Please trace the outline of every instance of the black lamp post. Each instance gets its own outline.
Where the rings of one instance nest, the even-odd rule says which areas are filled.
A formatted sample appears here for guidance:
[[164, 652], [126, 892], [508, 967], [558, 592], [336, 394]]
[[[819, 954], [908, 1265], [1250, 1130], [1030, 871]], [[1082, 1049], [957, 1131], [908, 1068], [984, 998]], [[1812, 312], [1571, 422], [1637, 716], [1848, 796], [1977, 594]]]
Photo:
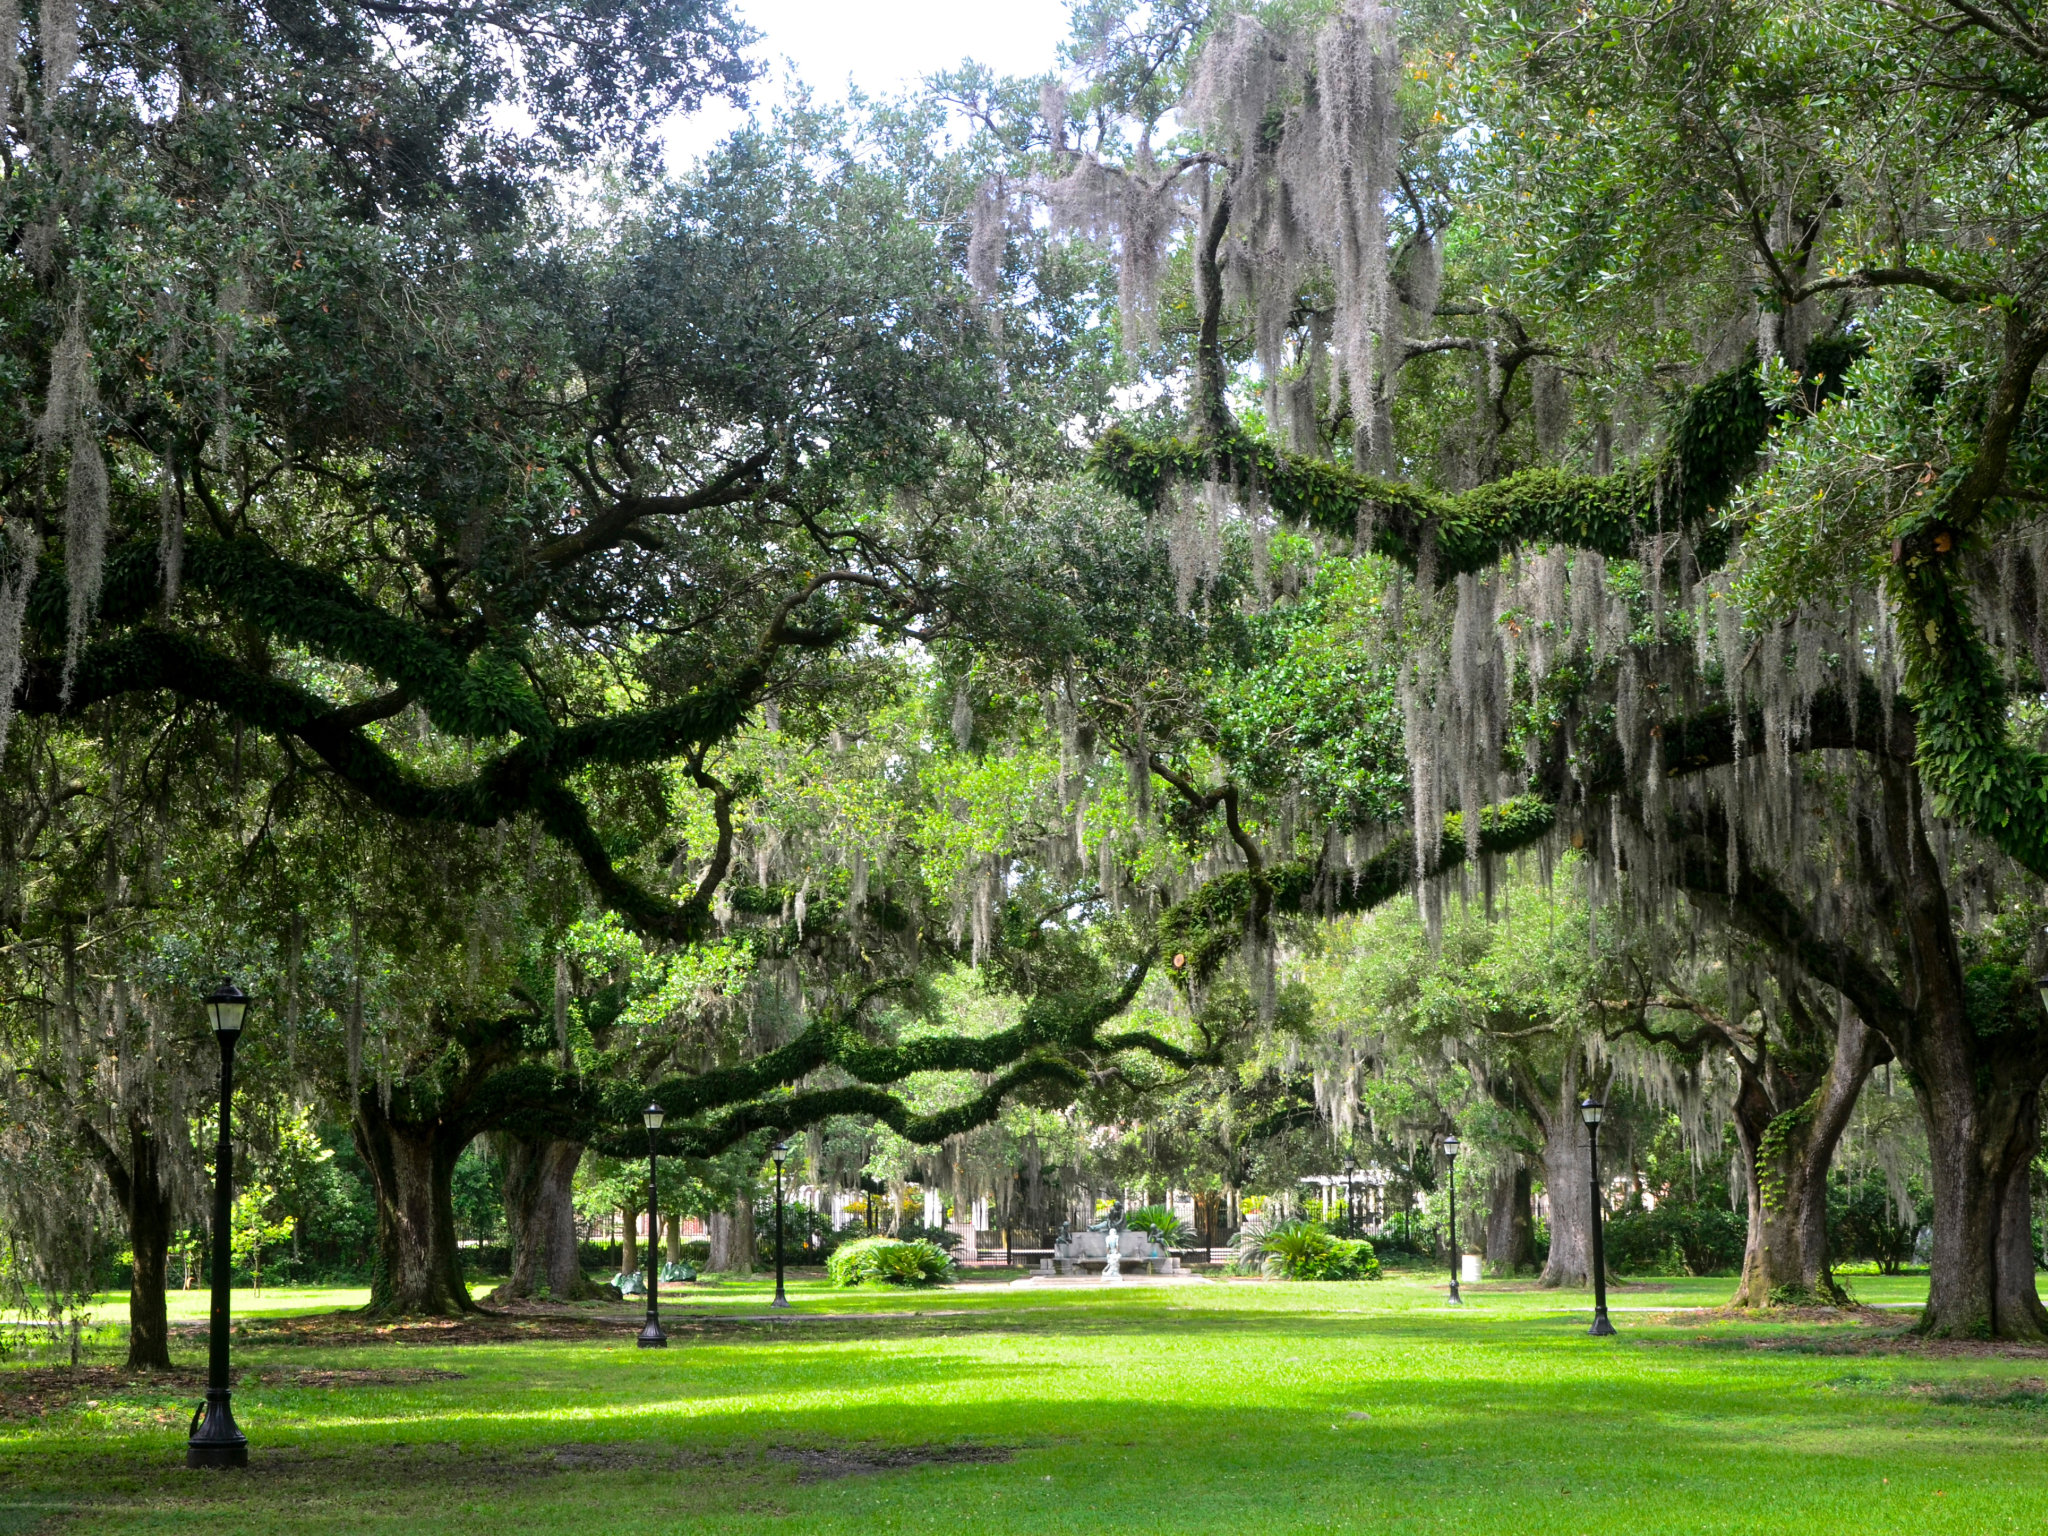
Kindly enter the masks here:
[[248, 1443], [232, 1416], [229, 1370], [232, 1157], [230, 1135], [233, 1057], [249, 999], [231, 980], [224, 979], [204, 1000], [220, 1051], [220, 1114], [215, 1171], [211, 1301], [209, 1335], [209, 1379], [204, 1407], [194, 1415], [194, 1426], [188, 1434], [187, 1468], [243, 1467], [248, 1464]]
[[1354, 1240], [1358, 1235], [1358, 1225], [1355, 1206], [1355, 1176], [1358, 1168], [1354, 1157], [1347, 1155], [1344, 1165], [1346, 1188], [1346, 1236]]
[[1457, 1235], [1455, 1177], [1455, 1161], [1460, 1149], [1459, 1139], [1454, 1132], [1443, 1137], [1442, 1147], [1449, 1166], [1449, 1207], [1451, 1276], [1447, 1304], [1461, 1307], [1460, 1282], [1460, 1258]]
[[789, 1149], [787, 1142], [779, 1142], [772, 1148], [776, 1177], [775, 1239], [775, 1263], [776, 1289], [771, 1308], [789, 1308], [784, 1289], [783, 1202], [783, 1165]]
[[646, 1249], [646, 1322], [637, 1338], [640, 1348], [665, 1348], [667, 1341], [658, 1319], [659, 1262], [657, 1256], [659, 1229], [656, 1135], [665, 1121], [665, 1110], [657, 1103], [650, 1103], [643, 1112], [643, 1120], [648, 1133], [650, 1182], [648, 1208], [649, 1228]]
[[1607, 1315], [1604, 1258], [1604, 1220], [1601, 1197], [1598, 1154], [1598, 1130], [1604, 1110], [1604, 1103], [1588, 1096], [1581, 1104], [1582, 1116], [1589, 1129], [1591, 1184], [1591, 1226], [1592, 1248], [1591, 1259], [1596, 1307], [1590, 1335], [1595, 1337], [1610, 1336], [1616, 1333]]

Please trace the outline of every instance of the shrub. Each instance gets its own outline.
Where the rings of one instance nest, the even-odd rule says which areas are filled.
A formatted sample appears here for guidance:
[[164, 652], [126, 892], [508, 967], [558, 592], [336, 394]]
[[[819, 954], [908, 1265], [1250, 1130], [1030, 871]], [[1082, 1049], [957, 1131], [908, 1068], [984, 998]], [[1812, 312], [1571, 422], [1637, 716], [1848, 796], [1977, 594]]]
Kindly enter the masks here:
[[1167, 1206], [1151, 1206], [1130, 1212], [1125, 1218], [1126, 1228], [1152, 1233], [1162, 1249], [1187, 1248], [1195, 1243], [1195, 1233]]
[[904, 1241], [924, 1241], [949, 1251], [961, 1243], [960, 1234], [944, 1226], [931, 1227], [916, 1219], [907, 1219], [901, 1223], [896, 1236]]
[[1308, 1257], [1289, 1277], [1294, 1279], [1335, 1281], [1374, 1280], [1380, 1278], [1380, 1266], [1372, 1245], [1368, 1241], [1330, 1237], [1326, 1247]]
[[867, 1282], [921, 1288], [950, 1280], [953, 1266], [946, 1253], [934, 1243], [922, 1240], [906, 1241], [880, 1236], [842, 1244], [827, 1262], [828, 1277], [836, 1286], [849, 1287]]
[[[784, 1261], [788, 1264], [814, 1264], [823, 1262], [842, 1234], [832, 1232], [828, 1215], [800, 1203], [785, 1202], [783, 1209], [783, 1235]], [[775, 1209], [771, 1203], [756, 1213], [756, 1238], [757, 1262], [771, 1268], [775, 1260]]]
[[1910, 1214], [1901, 1218], [1896, 1199], [1882, 1171], [1871, 1169], [1857, 1182], [1846, 1189], [1832, 1184], [1829, 1190], [1829, 1239], [1835, 1258], [1873, 1260], [1883, 1274], [1896, 1274], [1914, 1258], [1920, 1230], [1932, 1221], [1932, 1201], [1916, 1182], [1905, 1191]]
[[1304, 1218], [1268, 1224], [1263, 1216], [1248, 1217], [1237, 1235], [1236, 1266], [1243, 1271], [1256, 1268], [1269, 1278], [1300, 1280], [1371, 1280], [1380, 1278], [1380, 1265], [1370, 1242], [1334, 1237], [1321, 1223]]
[[1605, 1247], [1610, 1267], [1616, 1272], [1702, 1275], [1733, 1272], [1740, 1269], [1747, 1240], [1747, 1220], [1722, 1207], [1666, 1203], [1649, 1212], [1636, 1212], [1610, 1218], [1606, 1226]]
[[1375, 1253], [1390, 1259], [1433, 1264], [1436, 1258], [1432, 1242], [1433, 1232], [1426, 1228], [1411, 1228], [1405, 1231], [1399, 1226], [1389, 1226], [1382, 1230], [1374, 1241]]

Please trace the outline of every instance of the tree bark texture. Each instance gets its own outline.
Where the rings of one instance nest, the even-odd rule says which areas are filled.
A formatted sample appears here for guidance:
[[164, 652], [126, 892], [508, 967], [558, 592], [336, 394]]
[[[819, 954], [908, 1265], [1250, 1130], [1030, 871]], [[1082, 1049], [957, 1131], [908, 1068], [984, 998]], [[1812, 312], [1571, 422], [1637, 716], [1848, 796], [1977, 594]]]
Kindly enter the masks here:
[[1913, 801], [1919, 786], [1903, 769], [1883, 771], [1883, 864], [1865, 854], [1865, 863], [1890, 875], [1889, 897], [1905, 1007], [1873, 1019], [1911, 1075], [1928, 1131], [1935, 1216], [1929, 1301], [1920, 1325], [1928, 1335], [2037, 1341], [2048, 1337], [2048, 1318], [2036, 1286], [2027, 1195], [2030, 1165], [2039, 1143], [2039, 1089], [2048, 1066], [2048, 1035], [2035, 1017], [2016, 1020], [2004, 1030], [1980, 1034], [1969, 1013], [1963, 968], [1946, 889]]
[[129, 1190], [123, 1202], [133, 1258], [131, 1276], [128, 1369], [170, 1370], [166, 1290], [173, 1211], [163, 1182], [157, 1141], [139, 1117], [131, 1117]]
[[709, 1266], [713, 1271], [752, 1274], [756, 1258], [756, 1235], [751, 1191], [743, 1187], [738, 1193], [731, 1213], [715, 1212], [710, 1219], [710, 1248]]
[[1917, 1078], [1916, 1091], [1928, 1124], [1935, 1214], [1929, 1301], [1922, 1330], [1937, 1336], [2037, 1341], [2048, 1336], [2048, 1319], [2037, 1290], [2031, 1233], [2029, 1183], [2032, 1159], [2039, 1142], [2039, 1087], [1924, 1077], [1910, 1057]]
[[709, 1270], [722, 1273], [730, 1269], [733, 1245], [733, 1218], [729, 1212], [712, 1212], [708, 1218], [707, 1225], [709, 1251], [706, 1263]]
[[583, 1300], [595, 1292], [583, 1271], [573, 1203], [573, 1181], [585, 1144], [546, 1136], [530, 1141], [507, 1134], [500, 1137], [500, 1154], [505, 1171], [503, 1185], [510, 1249], [509, 1277], [494, 1295], [501, 1300], [528, 1299], [544, 1289], [553, 1300]]
[[1538, 1284], [1546, 1288], [1590, 1285], [1592, 1200], [1590, 1182], [1588, 1133], [1578, 1109], [1579, 1088], [1576, 1057], [1567, 1050], [1555, 1100], [1536, 1092], [1525, 1095], [1541, 1129], [1545, 1187], [1550, 1207], [1550, 1247]]
[[396, 1118], [379, 1105], [374, 1095], [364, 1095], [358, 1102], [352, 1129], [356, 1146], [370, 1172], [377, 1205], [378, 1256], [368, 1311], [380, 1315], [456, 1315], [478, 1310], [462, 1279], [452, 1203], [452, 1169], [470, 1137], [440, 1121], [416, 1123]]
[[[1849, 1298], [1833, 1277], [1827, 1232], [1827, 1185], [1834, 1152], [1870, 1073], [1891, 1055], [1888, 1046], [1858, 1017], [1850, 1013], [1839, 1022], [1825, 1074], [1808, 1090], [1813, 1074], [1786, 1070], [1761, 1050], [1753, 1057], [1736, 1052], [1742, 1080], [1733, 1115], [1746, 1171], [1748, 1229], [1743, 1272], [1732, 1304], [1756, 1309], [1784, 1304], [1837, 1304]], [[1787, 1012], [1797, 1011], [1796, 996]]]
[[1212, 438], [1227, 435], [1234, 425], [1227, 401], [1228, 370], [1223, 359], [1220, 333], [1223, 296], [1221, 246], [1229, 226], [1234, 188], [1229, 177], [1213, 177], [1208, 185], [1193, 251], [1199, 308], [1195, 418], [1199, 432]]
[[1496, 1275], [1510, 1276], [1534, 1270], [1532, 1179], [1529, 1169], [1517, 1159], [1514, 1166], [1497, 1172], [1490, 1194], [1490, 1206], [1485, 1236], [1485, 1252], [1489, 1270]]
[[164, 1179], [160, 1148], [150, 1118], [140, 1110], [128, 1111], [125, 1152], [108, 1141], [90, 1120], [79, 1118], [79, 1130], [106, 1174], [121, 1208], [133, 1257], [129, 1306], [130, 1336], [127, 1370], [169, 1370], [167, 1306], [167, 1281], [173, 1207]]
[[733, 1268], [741, 1274], [752, 1274], [757, 1262], [758, 1241], [752, 1188], [743, 1185], [736, 1196], [733, 1227]]

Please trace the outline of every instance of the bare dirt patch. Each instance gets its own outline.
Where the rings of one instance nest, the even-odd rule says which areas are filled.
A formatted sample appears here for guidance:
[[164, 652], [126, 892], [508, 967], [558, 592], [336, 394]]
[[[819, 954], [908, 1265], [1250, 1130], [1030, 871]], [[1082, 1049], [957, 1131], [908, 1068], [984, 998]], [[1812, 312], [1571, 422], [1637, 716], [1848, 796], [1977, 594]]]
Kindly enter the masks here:
[[876, 1444], [785, 1447], [772, 1447], [766, 1452], [770, 1459], [799, 1467], [798, 1482], [805, 1483], [909, 1469], [932, 1465], [985, 1464], [1008, 1462], [1015, 1454], [1014, 1448], [970, 1443], [889, 1446]]
[[[251, 1320], [235, 1328], [236, 1344], [351, 1348], [383, 1344], [449, 1347], [549, 1341], [576, 1342], [614, 1341], [637, 1334], [645, 1313], [524, 1305], [517, 1311], [488, 1311], [456, 1317], [372, 1318], [350, 1311]], [[879, 1328], [901, 1336], [927, 1336], [999, 1329], [1014, 1333], [1030, 1326], [964, 1309], [874, 1313], [709, 1314], [677, 1308], [663, 1311], [661, 1323], [672, 1344], [734, 1340], [760, 1341], [798, 1335], [814, 1339], [871, 1338]], [[173, 1330], [181, 1344], [197, 1349], [206, 1341], [205, 1325], [183, 1325]]]
[[[132, 1372], [110, 1366], [47, 1366], [0, 1370], [0, 1419], [25, 1420], [80, 1408], [92, 1408], [123, 1397], [195, 1396], [204, 1390], [205, 1372], [195, 1368], [176, 1368], [167, 1372]], [[238, 1368], [229, 1377], [234, 1386], [356, 1388], [408, 1385], [460, 1379], [463, 1373], [431, 1368], [304, 1370], [289, 1369], [245, 1370]]]
[[[375, 1344], [454, 1345], [523, 1342], [548, 1339], [586, 1340], [615, 1334], [622, 1325], [618, 1319], [570, 1313], [514, 1316], [489, 1312], [449, 1318], [429, 1317], [374, 1319], [350, 1311], [252, 1320], [235, 1328], [236, 1340], [253, 1345], [358, 1346]], [[195, 1344], [206, 1337], [205, 1325], [186, 1325], [173, 1329], [183, 1340]]]
[[130, 1372], [111, 1367], [82, 1365], [77, 1367], [49, 1366], [0, 1370], [0, 1416], [9, 1419], [36, 1418], [83, 1404], [96, 1406], [98, 1402], [124, 1393], [140, 1391], [190, 1391], [203, 1388], [204, 1373], [190, 1369], [177, 1369], [167, 1372]]

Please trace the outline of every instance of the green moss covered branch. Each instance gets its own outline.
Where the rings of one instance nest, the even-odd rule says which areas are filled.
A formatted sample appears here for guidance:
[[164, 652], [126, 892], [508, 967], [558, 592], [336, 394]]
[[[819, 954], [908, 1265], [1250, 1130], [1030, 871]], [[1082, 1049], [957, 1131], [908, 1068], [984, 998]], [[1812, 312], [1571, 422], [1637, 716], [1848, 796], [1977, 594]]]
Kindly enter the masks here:
[[1149, 441], [1116, 428], [1097, 441], [1090, 464], [1100, 482], [1146, 506], [1159, 506], [1173, 484], [1221, 477], [1261, 494], [1282, 517], [1347, 538], [1369, 532], [1372, 549], [1414, 571], [1431, 562], [1438, 581], [1488, 568], [1518, 544], [1553, 544], [1588, 549], [1616, 559], [1634, 554], [1640, 538], [1655, 531], [1689, 531], [1704, 563], [1716, 564], [1727, 542], [1716, 526], [1717, 509], [1752, 465], [1770, 430], [1771, 414], [1751, 361], [1712, 379], [1691, 394], [1676, 413], [1664, 452], [1650, 460], [1604, 477], [1533, 468], [1454, 496], [1359, 473], [1325, 460], [1290, 454], [1241, 433]]

